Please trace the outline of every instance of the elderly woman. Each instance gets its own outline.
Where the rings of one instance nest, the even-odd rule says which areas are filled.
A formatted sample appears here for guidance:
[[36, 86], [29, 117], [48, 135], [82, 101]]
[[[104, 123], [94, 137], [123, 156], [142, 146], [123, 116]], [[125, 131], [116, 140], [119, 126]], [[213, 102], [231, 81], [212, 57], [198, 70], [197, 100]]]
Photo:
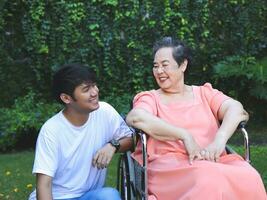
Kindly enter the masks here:
[[[149, 136], [147, 145], [148, 155], [148, 184], [149, 200], [186, 200], [193, 199], [217, 200], [221, 199], [230, 200], [267, 200], [265, 189], [260, 176], [256, 170], [238, 155], [234, 154], [227, 155], [225, 151], [225, 146], [228, 140], [234, 132], [241, 121], [248, 120], [248, 115], [239, 102], [225, 95], [221, 92], [212, 88], [211, 84], [207, 83], [202, 86], [188, 85], [184, 83], [184, 74], [187, 69], [189, 62], [189, 50], [182, 42], [175, 40], [170, 37], [166, 37], [156, 43], [153, 50], [154, 58], [153, 74], [160, 89], [141, 92], [135, 96], [132, 109], [127, 116], [127, 123], [132, 126], [142, 130]], [[140, 161], [141, 158], [139, 145], [133, 156], [136, 159]]]

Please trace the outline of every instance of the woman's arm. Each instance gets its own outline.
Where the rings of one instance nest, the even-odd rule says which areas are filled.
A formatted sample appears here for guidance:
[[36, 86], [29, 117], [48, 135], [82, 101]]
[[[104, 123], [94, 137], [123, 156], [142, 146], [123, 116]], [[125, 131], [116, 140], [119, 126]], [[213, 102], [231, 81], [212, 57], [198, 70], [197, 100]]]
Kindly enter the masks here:
[[243, 107], [241, 103], [237, 101], [232, 99], [229, 99], [224, 101], [220, 108], [218, 112], [218, 119], [222, 122], [220, 127], [217, 132], [214, 140], [211, 144], [207, 146], [202, 154], [203, 158], [207, 160], [214, 161], [218, 161], [221, 155], [225, 148], [226, 144], [228, 140], [232, 135], [241, 121], [247, 121], [249, 117], [247, 112], [243, 109]]
[[220, 121], [222, 121], [221, 125], [217, 133], [216, 138], [218, 138], [222, 139], [226, 144], [228, 140], [232, 135], [235, 131], [241, 121], [248, 121], [249, 117], [248, 113], [245, 111], [241, 103], [237, 101], [232, 99], [227, 99], [229, 100], [224, 101], [220, 108], [218, 112], [218, 117]]
[[202, 156], [200, 154], [200, 148], [198, 144], [197, 144], [191, 134], [186, 131], [185, 129], [176, 127], [151, 114], [145, 110], [143, 109], [135, 108], [130, 111], [131, 112], [127, 115], [126, 120], [127, 124], [133, 127], [141, 130], [145, 132], [145, 133], [158, 140], [164, 141], [169, 140], [174, 141], [179, 139], [182, 140], [188, 153], [189, 157], [189, 163], [192, 164], [193, 160], [198, 159], [202, 159]]
[[52, 177], [48, 176], [44, 174], [37, 173], [36, 176], [36, 181], [37, 185], [36, 186], [37, 196], [37, 200], [52, 200]]
[[135, 128], [139, 129], [143, 131], [150, 136], [158, 140], [164, 141], [167, 140], [172, 140], [172, 141], [180, 139], [183, 140], [188, 136], [188, 134], [185, 129], [179, 128], [172, 125], [155, 116], [143, 109], [137, 108], [133, 108], [128, 114], [126, 118], [126, 120], [127, 124]]

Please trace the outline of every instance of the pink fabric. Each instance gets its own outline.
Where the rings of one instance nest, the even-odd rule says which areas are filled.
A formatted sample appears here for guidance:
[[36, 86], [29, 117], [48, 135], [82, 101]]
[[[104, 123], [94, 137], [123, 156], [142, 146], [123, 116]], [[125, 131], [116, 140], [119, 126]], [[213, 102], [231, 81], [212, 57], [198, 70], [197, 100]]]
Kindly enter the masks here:
[[[149, 137], [147, 145], [148, 155], [148, 180], [149, 200], [193, 200], [197, 199], [214, 200], [267, 200], [266, 193], [261, 178], [257, 171], [253, 168], [238, 155], [227, 155], [223, 153], [218, 163], [207, 161], [194, 161], [193, 165], [189, 165], [187, 154], [182, 141], [168, 141], [162, 142]], [[134, 99], [134, 108], [142, 108], [155, 115], [176, 126], [187, 129], [194, 137], [197, 142], [201, 147], [205, 147], [214, 140], [218, 127], [217, 113], [222, 103], [229, 98], [221, 92], [212, 88], [211, 84], [207, 83], [203, 86], [193, 86], [194, 99], [189, 101], [181, 101], [167, 105], [162, 103], [156, 90], [154, 90], [138, 93]], [[133, 156], [136, 160], [141, 161], [140, 145], [139, 144]]]

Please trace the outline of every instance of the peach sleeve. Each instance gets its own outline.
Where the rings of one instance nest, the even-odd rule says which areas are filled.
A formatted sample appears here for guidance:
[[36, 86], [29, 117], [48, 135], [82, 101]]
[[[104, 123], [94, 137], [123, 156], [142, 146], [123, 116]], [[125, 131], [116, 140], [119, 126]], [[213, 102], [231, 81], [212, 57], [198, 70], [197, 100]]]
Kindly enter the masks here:
[[220, 107], [225, 100], [230, 99], [230, 97], [224, 94], [220, 91], [216, 89], [213, 89], [212, 85], [209, 83], [205, 83], [202, 87], [207, 101], [214, 115], [214, 116], [218, 116], [217, 114], [220, 108]]
[[156, 99], [152, 92], [150, 91], [146, 91], [144, 92], [139, 93], [134, 97], [133, 104], [133, 108], [140, 108], [145, 110], [149, 112], [154, 115], [157, 115]]

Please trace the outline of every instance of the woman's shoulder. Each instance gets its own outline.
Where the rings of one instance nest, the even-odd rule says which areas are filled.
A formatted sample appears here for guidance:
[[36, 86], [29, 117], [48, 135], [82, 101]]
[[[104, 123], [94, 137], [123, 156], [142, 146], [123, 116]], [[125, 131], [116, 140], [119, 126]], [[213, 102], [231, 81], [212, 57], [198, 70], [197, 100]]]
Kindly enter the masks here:
[[144, 91], [139, 93], [134, 97], [133, 102], [133, 107], [136, 108], [141, 108], [146, 110], [156, 115], [157, 111], [158, 103], [158, 97], [156, 93], [156, 90], [150, 90], [148, 91]]
[[205, 83], [204, 84], [199, 86], [195, 86], [195, 87], [205, 90], [213, 90], [213, 87], [211, 83], [207, 82]]
[[194, 87], [198, 90], [199, 90], [200, 93], [204, 95], [207, 95], [218, 92], [218, 90], [214, 88], [213, 87], [211, 83], [207, 82], [202, 85], [198, 86], [192, 86]]
[[210, 103], [214, 101], [215, 99], [215, 102], [219, 102], [223, 100], [230, 98], [221, 91], [217, 89], [213, 88], [212, 84], [210, 83], [206, 83], [201, 86], [197, 86], [199, 89], [200, 96], [202, 100], [204, 99], [208, 101]]
[[134, 101], [137, 101], [141, 99], [152, 100], [150, 101], [157, 99], [158, 97], [156, 90], [151, 90], [147, 91], [143, 91], [136, 94], [134, 98]]

